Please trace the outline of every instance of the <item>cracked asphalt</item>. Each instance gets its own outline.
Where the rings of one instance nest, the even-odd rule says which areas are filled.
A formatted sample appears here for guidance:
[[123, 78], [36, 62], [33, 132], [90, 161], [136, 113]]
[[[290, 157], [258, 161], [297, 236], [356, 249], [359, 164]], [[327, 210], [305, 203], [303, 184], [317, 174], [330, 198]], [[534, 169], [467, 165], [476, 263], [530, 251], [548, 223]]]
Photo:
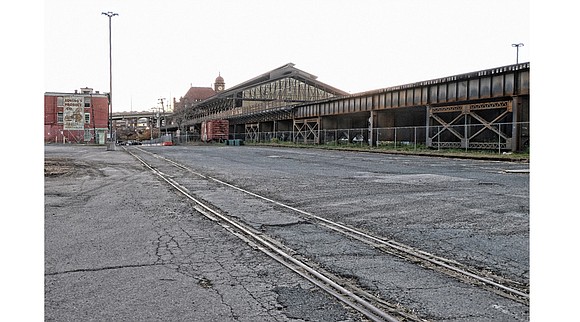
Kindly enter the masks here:
[[53, 145], [45, 147], [45, 298], [44, 313], [46, 321], [362, 321], [361, 317], [261, 253], [194, 212], [190, 204], [170, 190], [136, 162], [130, 155], [117, 151], [105, 151], [103, 147]]
[[[58, 321], [81, 320], [294, 321], [360, 321], [360, 317], [208, 220], [200, 217], [189, 204], [154, 177], [126, 153], [85, 146], [45, 146], [45, 319]], [[204, 146], [188, 147], [142, 147], [183, 162], [197, 171], [243, 187], [271, 198], [342, 223], [480, 268], [486, 269], [525, 284], [529, 284], [529, 176], [524, 173], [506, 173], [527, 168], [528, 164], [406, 156], [396, 156], [330, 151], [249, 147]], [[385, 261], [374, 251], [317, 230], [310, 224], [277, 208], [203, 180], [180, 178], [197, 195], [240, 218], [250, 225], [279, 239], [329, 270], [360, 285], [433, 321], [528, 320], [528, 308], [468, 288], [461, 283], [433, 279], [433, 274], [400, 260]]]
[[[149, 150], [180, 161], [201, 172], [303, 210], [442, 256], [505, 276], [523, 284], [529, 284], [529, 188], [529, 174], [506, 172], [530, 168], [528, 163], [454, 159], [431, 157], [394, 155], [303, 149], [260, 147], [185, 147], [177, 146], [170, 149], [143, 147]], [[210, 191], [201, 196], [217, 202], [220, 198]], [[227, 197], [220, 199], [224, 204], [236, 196], [230, 192]], [[258, 223], [268, 220], [268, 216], [259, 215]], [[241, 206], [252, 201], [235, 201]]]

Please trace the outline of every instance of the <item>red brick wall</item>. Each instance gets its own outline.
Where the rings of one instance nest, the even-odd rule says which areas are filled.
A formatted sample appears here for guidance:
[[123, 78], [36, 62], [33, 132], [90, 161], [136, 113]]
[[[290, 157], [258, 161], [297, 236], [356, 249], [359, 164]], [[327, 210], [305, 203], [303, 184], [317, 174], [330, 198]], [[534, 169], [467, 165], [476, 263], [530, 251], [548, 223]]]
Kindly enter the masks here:
[[90, 116], [94, 119], [96, 128], [108, 128], [108, 116], [109, 118], [108, 109], [108, 98], [103, 97], [101, 98], [93, 98], [92, 104], [94, 111], [94, 115]]
[[[63, 142], [63, 136], [65, 142], [74, 143], [85, 143], [84, 138], [84, 130], [73, 131], [63, 130], [63, 124], [58, 122], [58, 113], [63, 111], [63, 107], [57, 107], [57, 99], [58, 95], [44, 95], [44, 114], [45, 118], [44, 125], [44, 138], [45, 142]], [[84, 112], [90, 114], [90, 124], [84, 124], [84, 129], [90, 129], [92, 133], [94, 129], [104, 129], [108, 128], [108, 98], [103, 96], [95, 96], [85, 95], [91, 98], [91, 108], [84, 108]], [[61, 93], [63, 97], [74, 95], [70, 93]]]

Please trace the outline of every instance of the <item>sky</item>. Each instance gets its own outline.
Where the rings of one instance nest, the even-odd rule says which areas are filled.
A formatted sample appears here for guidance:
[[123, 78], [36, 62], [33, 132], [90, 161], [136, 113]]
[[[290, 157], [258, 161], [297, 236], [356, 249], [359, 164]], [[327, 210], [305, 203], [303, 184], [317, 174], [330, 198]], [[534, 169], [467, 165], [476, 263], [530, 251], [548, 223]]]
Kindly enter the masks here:
[[103, 12], [118, 13], [111, 20], [111, 40], [113, 111], [145, 111], [158, 106], [160, 97], [167, 103], [184, 96], [190, 86], [210, 87], [219, 74], [225, 79], [227, 89], [290, 62], [297, 68], [318, 76], [318, 80], [350, 93], [355, 93], [508, 65], [516, 63], [516, 50], [511, 44], [523, 43], [519, 50], [518, 62], [527, 62], [534, 47], [530, 40], [530, 6], [528, 0], [368, 0], [356, 1], [334, 0], [295, 0], [286, 2], [267, 0], [181, 0], [164, 1], [138, 0], [47, 0], [44, 5], [44, 92], [70, 92], [85, 87], [109, 93], [109, 19]]

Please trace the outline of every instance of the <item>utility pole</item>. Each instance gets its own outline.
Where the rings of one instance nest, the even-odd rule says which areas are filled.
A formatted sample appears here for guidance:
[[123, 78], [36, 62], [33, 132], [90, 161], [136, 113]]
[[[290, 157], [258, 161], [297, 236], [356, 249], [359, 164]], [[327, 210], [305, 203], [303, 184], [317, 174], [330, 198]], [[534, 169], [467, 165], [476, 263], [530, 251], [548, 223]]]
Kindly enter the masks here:
[[159, 132], [158, 139], [161, 135], [161, 130], [160, 132], [161, 127], [160, 114], [161, 109], [157, 107], [153, 107], [152, 109], [151, 107], [152, 112], [151, 125], [151, 140], [153, 140], [153, 130], [155, 126], [154, 125], [154, 120], [156, 120], [157, 126], [158, 130], [159, 128]]
[[102, 14], [108, 16], [109, 20], [109, 79], [110, 83], [109, 98], [109, 118], [108, 122], [109, 128], [109, 144], [113, 143], [110, 149], [114, 149], [113, 133], [112, 128], [112, 52], [111, 29], [111, 18], [119, 14], [108, 11], [110, 12], [102, 12]]
[[517, 44], [511, 44], [513, 45], [511, 46], [516, 48], [516, 64], [520, 63], [519, 62], [519, 47], [525, 46], [524, 45], [523, 43], [519, 43]]

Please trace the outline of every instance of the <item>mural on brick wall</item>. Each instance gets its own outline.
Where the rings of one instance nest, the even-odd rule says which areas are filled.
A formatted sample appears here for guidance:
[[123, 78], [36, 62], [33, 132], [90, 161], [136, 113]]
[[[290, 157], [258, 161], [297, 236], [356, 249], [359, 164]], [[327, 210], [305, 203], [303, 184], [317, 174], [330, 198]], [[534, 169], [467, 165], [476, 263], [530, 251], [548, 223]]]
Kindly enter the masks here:
[[84, 101], [83, 97], [78, 97], [70, 96], [64, 98], [63, 119], [63, 126], [64, 130], [84, 130]]

